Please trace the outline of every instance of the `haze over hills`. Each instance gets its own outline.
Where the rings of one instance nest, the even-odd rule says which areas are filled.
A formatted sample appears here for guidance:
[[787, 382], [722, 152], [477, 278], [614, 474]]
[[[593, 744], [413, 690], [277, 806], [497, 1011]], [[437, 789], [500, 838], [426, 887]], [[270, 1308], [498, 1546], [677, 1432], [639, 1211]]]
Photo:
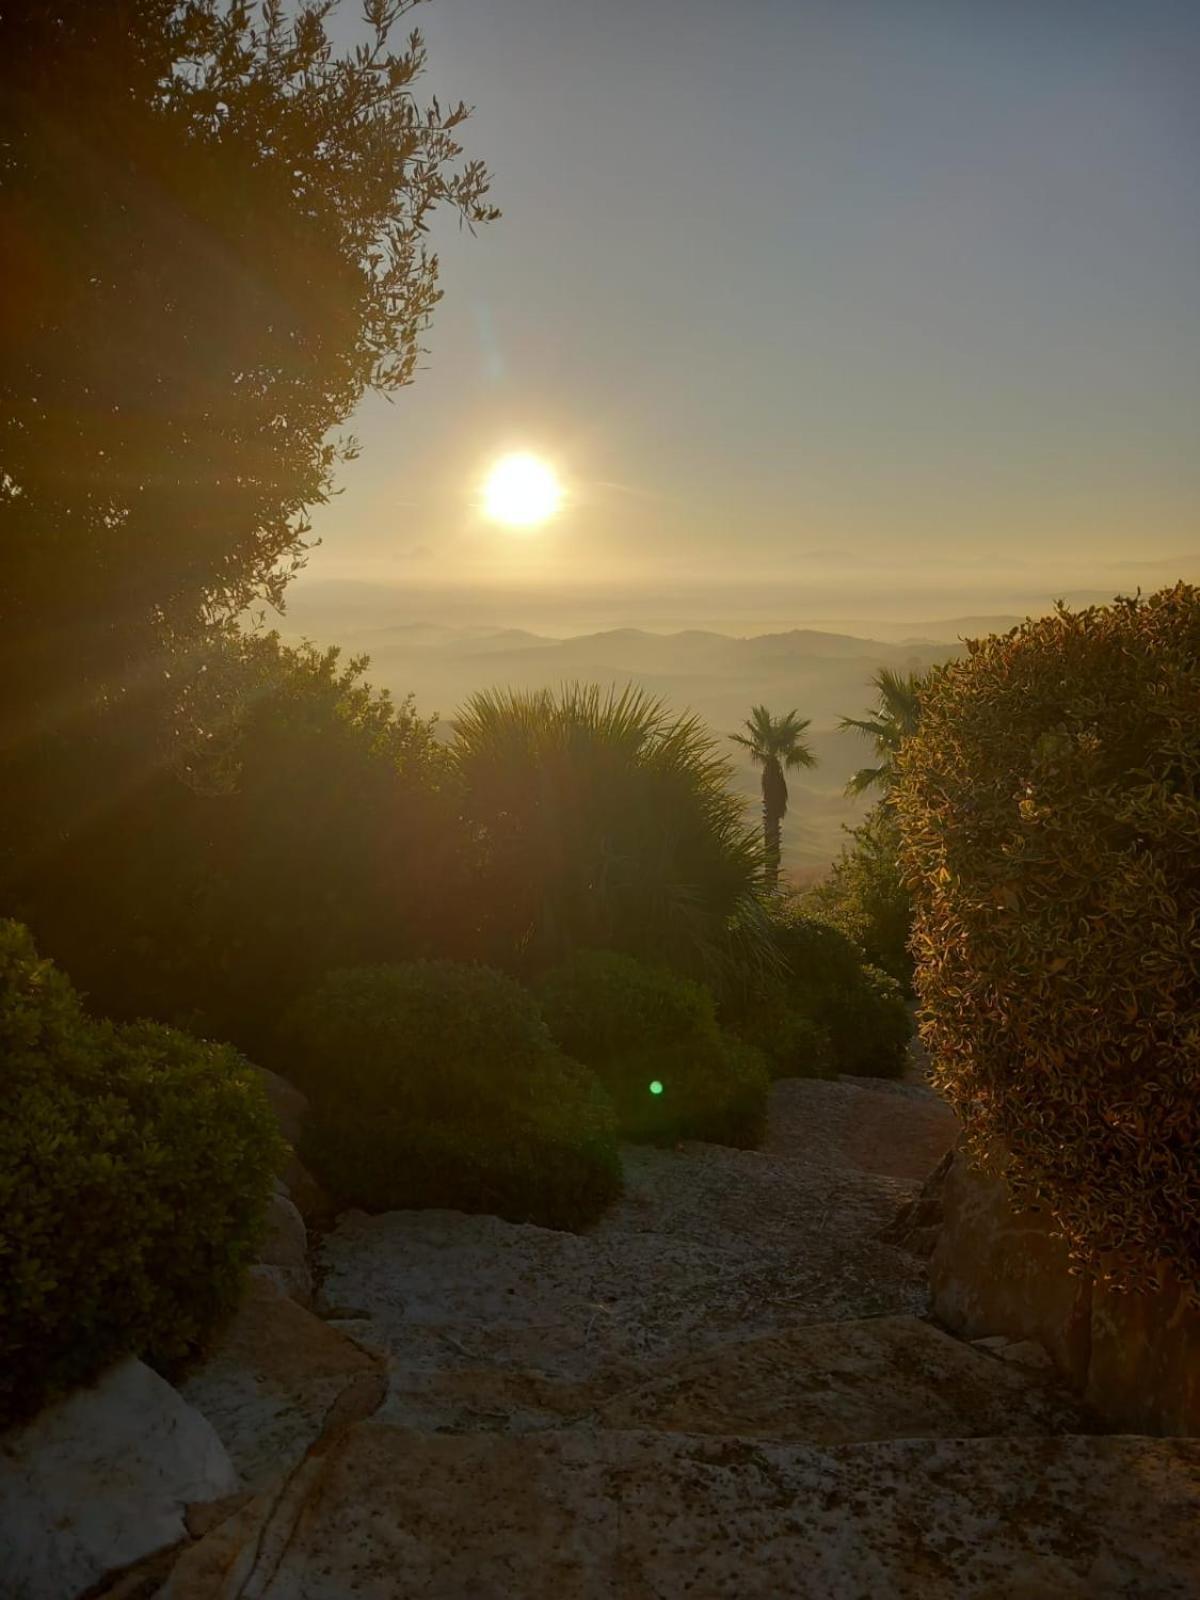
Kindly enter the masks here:
[[574, 681], [640, 685], [679, 711], [694, 711], [725, 741], [736, 770], [736, 785], [751, 812], [758, 802], [759, 776], [729, 737], [758, 702], [779, 713], [794, 707], [813, 721], [809, 738], [820, 765], [791, 776], [792, 803], [784, 827], [784, 865], [804, 873], [831, 862], [841, 845], [843, 826], [858, 820], [867, 806], [844, 795], [846, 780], [871, 754], [866, 741], [836, 729], [840, 716], [860, 714], [870, 700], [869, 678], [880, 666], [919, 671], [960, 651], [959, 635], [1010, 626], [1012, 617], [973, 618], [913, 626], [912, 636], [898, 643], [809, 627], [739, 636], [695, 627], [665, 634], [629, 627], [558, 637], [522, 628], [449, 625], [389, 620], [387, 605], [368, 606], [356, 595], [351, 615], [341, 614], [333, 628], [305, 607], [290, 607], [280, 626], [285, 635], [341, 644], [348, 653], [370, 655], [370, 680], [400, 696], [412, 693], [420, 709], [448, 720], [474, 691], [494, 687], [537, 689]]

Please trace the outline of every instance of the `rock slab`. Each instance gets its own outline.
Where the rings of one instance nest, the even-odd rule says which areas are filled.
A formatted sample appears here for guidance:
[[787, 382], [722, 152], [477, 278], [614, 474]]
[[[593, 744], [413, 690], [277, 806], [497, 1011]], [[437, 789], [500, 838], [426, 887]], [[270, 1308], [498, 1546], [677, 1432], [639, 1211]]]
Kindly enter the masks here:
[[634, 1600], [779, 1600], [864, 1600], [1130, 1600], [1194, 1600], [1200, 1569], [1195, 1530], [1200, 1513], [1200, 1443], [1122, 1437], [895, 1441], [830, 1447], [636, 1432], [555, 1431], [533, 1438], [508, 1435], [425, 1435], [370, 1421], [347, 1431], [279, 1496], [190, 1551], [166, 1592], [169, 1600], [224, 1600], [251, 1593], [258, 1600], [453, 1600]]
[[131, 1358], [108, 1370], [97, 1383], [44, 1410], [34, 1421], [0, 1439], [0, 1570], [4, 1600], [69, 1600], [110, 1575], [186, 1538], [185, 1514], [189, 1503], [217, 1500], [239, 1490], [238, 1473], [211, 1424], [156, 1373]]
[[181, 1386], [184, 1397], [211, 1422], [248, 1488], [257, 1490], [291, 1469], [330, 1427], [359, 1419], [373, 1411], [382, 1398], [386, 1382], [380, 1362], [345, 1335], [301, 1307], [269, 1279], [252, 1277], [241, 1305], [203, 1364], [193, 1371]]

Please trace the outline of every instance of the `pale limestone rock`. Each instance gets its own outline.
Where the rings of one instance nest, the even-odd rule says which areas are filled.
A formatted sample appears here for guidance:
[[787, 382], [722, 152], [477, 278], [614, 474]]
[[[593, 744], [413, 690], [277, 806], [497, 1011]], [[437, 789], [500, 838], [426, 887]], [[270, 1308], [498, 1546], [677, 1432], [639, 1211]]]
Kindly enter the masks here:
[[312, 1297], [312, 1276], [309, 1264], [307, 1230], [301, 1213], [291, 1200], [277, 1193], [271, 1196], [267, 1209], [265, 1238], [259, 1252], [259, 1264], [273, 1269], [271, 1275], [300, 1305], [310, 1305]]
[[191, 1372], [181, 1387], [184, 1395], [214, 1426], [248, 1487], [256, 1489], [296, 1464], [328, 1428], [369, 1415], [383, 1398], [385, 1379], [379, 1362], [350, 1339], [294, 1302], [274, 1283], [252, 1276], [242, 1303], [202, 1365]]
[[537, 1435], [424, 1435], [372, 1421], [349, 1429], [284, 1485], [187, 1553], [162, 1600], [409, 1600], [611, 1600], [612, 1595], [790, 1600], [1033, 1600], [1194, 1599], [1198, 1569], [1195, 1530], [1200, 1511], [1200, 1442], [1133, 1438], [902, 1440], [833, 1446], [641, 1432], [574, 1430]]
[[211, 1424], [164, 1380], [139, 1361], [129, 1359], [110, 1369], [93, 1385], [46, 1409], [30, 1423], [0, 1438], [0, 1570], [4, 1600], [68, 1600], [108, 1576], [186, 1538], [185, 1509], [192, 1503], [219, 1499], [239, 1489], [237, 1471]]

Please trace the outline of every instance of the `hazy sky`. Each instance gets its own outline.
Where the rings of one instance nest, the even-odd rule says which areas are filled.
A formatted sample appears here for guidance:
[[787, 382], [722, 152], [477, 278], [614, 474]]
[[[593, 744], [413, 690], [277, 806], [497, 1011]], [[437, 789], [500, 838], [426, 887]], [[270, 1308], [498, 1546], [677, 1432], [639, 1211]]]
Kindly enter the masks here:
[[[428, 370], [392, 403], [368, 402], [353, 424], [365, 449], [316, 525], [325, 542], [300, 584], [333, 577], [401, 583], [409, 594], [459, 586], [512, 622], [518, 595], [543, 594], [695, 596], [698, 621], [721, 595], [743, 612], [935, 615], [1069, 589], [1126, 590], [1200, 573], [1200, 4], [1176, 0], [435, 0], [416, 14], [431, 47], [430, 87], [477, 105], [466, 140], [491, 165], [504, 218], [476, 238], [441, 230], [445, 298], [428, 337]], [[471, 499], [490, 460], [510, 446], [540, 450], [563, 471], [570, 503], [551, 528], [518, 537], [481, 523]]]

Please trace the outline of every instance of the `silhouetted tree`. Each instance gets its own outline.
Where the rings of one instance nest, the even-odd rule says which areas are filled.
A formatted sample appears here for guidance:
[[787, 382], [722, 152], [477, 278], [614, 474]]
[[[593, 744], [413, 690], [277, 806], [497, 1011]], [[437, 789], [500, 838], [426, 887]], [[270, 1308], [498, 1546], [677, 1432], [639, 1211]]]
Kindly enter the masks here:
[[781, 824], [788, 807], [788, 790], [785, 772], [802, 767], [810, 768], [816, 765], [816, 759], [804, 737], [811, 719], [801, 718], [794, 709], [776, 720], [764, 706], [755, 706], [745, 724], [748, 733], [731, 735], [734, 741], [749, 751], [752, 761], [762, 768], [762, 794], [763, 828], [768, 887], [774, 888], [778, 882], [781, 848]]
[[921, 676], [912, 672], [902, 675], [887, 668], [880, 668], [870, 680], [878, 695], [875, 707], [863, 718], [842, 717], [838, 727], [844, 731], [856, 731], [872, 740], [877, 758], [877, 765], [857, 770], [847, 785], [847, 794], [860, 794], [874, 786], [886, 791], [891, 782], [893, 761], [903, 740], [916, 731], [920, 716]]
[[[335, 466], [355, 453], [354, 441], [334, 435], [367, 389], [388, 393], [411, 381], [427, 316], [439, 297], [436, 257], [424, 242], [432, 212], [444, 203], [470, 224], [491, 218], [484, 167], [462, 159], [456, 133], [468, 110], [414, 98], [426, 54], [418, 32], [394, 44], [398, 24], [419, 0], [364, 0], [363, 44], [338, 54], [328, 28], [337, 0], [255, 6], [236, 0], [8, 0], [0, 8], [0, 531], [0, 834], [14, 838], [11, 795], [33, 782], [20, 758], [56, 734], [80, 746], [95, 710], [165, 693], [160, 645], [263, 599], [278, 601], [305, 548], [309, 511], [330, 495]], [[86, 786], [92, 804], [105, 792], [98, 761]], [[130, 758], [150, 759], [143, 736], [131, 734]], [[126, 762], [119, 783], [137, 783]]]

